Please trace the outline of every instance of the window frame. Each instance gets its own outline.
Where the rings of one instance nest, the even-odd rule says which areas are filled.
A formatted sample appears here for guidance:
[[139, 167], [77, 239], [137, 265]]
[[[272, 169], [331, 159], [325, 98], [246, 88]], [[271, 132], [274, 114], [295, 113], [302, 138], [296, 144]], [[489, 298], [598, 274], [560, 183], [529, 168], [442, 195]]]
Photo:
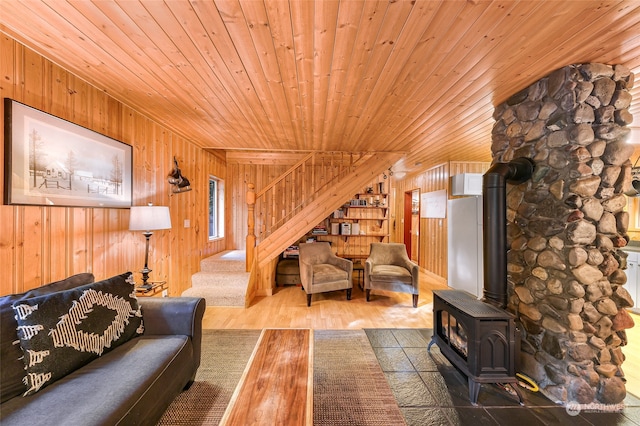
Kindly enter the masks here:
[[[208, 231], [208, 237], [209, 241], [220, 239], [224, 238], [224, 180], [213, 175], [209, 175], [208, 184], [208, 199], [207, 203], [208, 217], [207, 223]], [[215, 202], [214, 206], [211, 205]]]

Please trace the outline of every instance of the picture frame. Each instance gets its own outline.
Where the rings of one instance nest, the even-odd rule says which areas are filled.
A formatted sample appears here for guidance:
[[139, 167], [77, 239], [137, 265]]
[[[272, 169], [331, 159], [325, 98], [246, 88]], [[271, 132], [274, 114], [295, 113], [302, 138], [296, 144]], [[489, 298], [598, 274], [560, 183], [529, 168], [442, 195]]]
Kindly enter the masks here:
[[132, 204], [132, 146], [11, 99], [5, 97], [4, 106], [4, 204], [108, 208], [129, 208]]

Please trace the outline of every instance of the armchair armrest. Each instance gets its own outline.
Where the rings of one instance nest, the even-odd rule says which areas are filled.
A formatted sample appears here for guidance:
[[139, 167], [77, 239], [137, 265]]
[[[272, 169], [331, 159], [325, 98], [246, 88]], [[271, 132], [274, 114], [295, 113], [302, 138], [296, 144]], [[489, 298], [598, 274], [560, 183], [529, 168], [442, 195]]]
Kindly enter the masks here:
[[301, 257], [299, 259], [300, 275], [302, 286], [307, 290], [309, 289], [312, 283], [313, 277], [313, 265]]
[[403, 266], [413, 274], [418, 271], [419, 267], [416, 263], [412, 261], [407, 257], [404, 261], [403, 264], [404, 262]]
[[347, 259], [340, 257], [339, 257], [334, 254], [332, 254], [328, 259], [328, 263], [332, 264], [342, 269], [349, 271], [349, 270], [353, 271], [353, 262]]

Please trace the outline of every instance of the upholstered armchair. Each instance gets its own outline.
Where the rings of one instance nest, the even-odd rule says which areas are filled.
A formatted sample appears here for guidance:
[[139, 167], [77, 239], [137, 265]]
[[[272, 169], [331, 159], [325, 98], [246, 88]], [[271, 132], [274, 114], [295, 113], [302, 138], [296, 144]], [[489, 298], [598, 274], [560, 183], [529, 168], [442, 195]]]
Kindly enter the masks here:
[[338, 290], [346, 290], [347, 300], [351, 300], [352, 284], [352, 277], [353, 265], [351, 261], [337, 256], [332, 252], [329, 242], [316, 242], [312, 243], [300, 243], [299, 251], [300, 276], [303, 288], [307, 295], [307, 306], [311, 305], [312, 294]]
[[372, 243], [369, 256], [365, 262], [364, 283], [367, 303], [370, 299], [371, 290], [385, 290], [389, 291], [409, 293], [413, 295], [413, 308], [417, 307], [418, 303], [419, 287], [419, 269], [418, 265], [410, 260], [406, 252], [405, 244], [401, 243]]

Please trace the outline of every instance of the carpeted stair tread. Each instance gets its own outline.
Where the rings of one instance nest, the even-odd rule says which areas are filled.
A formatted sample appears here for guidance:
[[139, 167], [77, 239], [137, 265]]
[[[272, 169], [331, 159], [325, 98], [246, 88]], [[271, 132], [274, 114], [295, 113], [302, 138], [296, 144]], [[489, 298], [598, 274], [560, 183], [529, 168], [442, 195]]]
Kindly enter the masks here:
[[245, 307], [245, 290], [236, 289], [204, 288], [192, 288], [185, 290], [182, 294], [183, 297], [201, 297], [205, 299], [207, 307], [213, 306], [226, 307]]
[[245, 307], [246, 295], [250, 277], [250, 273], [246, 272], [245, 251], [241, 250], [228, 250], [206, 258], [200, 262], [201, 271], [192, 275], [191, 287], [183, 292], [182, 296], [204, 297], [208, 306], [222, 306]]
[[222, 271], [220, 272], [199, 272], [192, 275], [192, 287], [207, 287], [211, 286], [220, 287], [233, 287], [240, 286], [246, 289], [250, 275], [248, 272], [230, 272]]
[[246, 258], [245, 251], [241, 250], [228, 250], [230, 251], [225, 251], [201, 260], [200, 265], [200, 270], [203, 272], [246, 272]]

